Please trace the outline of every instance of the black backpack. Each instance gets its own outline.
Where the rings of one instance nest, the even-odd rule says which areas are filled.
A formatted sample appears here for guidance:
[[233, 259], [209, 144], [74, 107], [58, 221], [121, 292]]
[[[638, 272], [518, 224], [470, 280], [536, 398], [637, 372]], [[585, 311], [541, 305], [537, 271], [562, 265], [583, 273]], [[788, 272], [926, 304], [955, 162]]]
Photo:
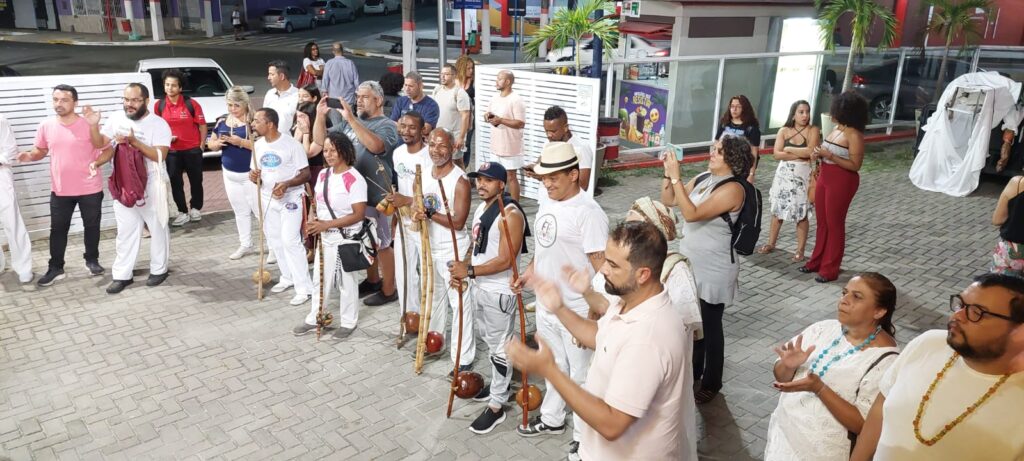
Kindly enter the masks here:
[[[713, 187], [712, 191], [729, 182], [737, 182], [743, 187], [745, 198], [738, 215], [736, 223], [732, 221], [729, 212], [725, 212], [720, 216], [727, 222], [732, 234], [732, 250], [730, 254], [731, 262], [735, 263], [735, 252], [745, 256], [752, 254], [758, 240], [761, 229], [762, 211], [762, 197], [761, 192], [744, 178], [734, 176], [720, 182]], [[706, 172], [696, 177], [695, 186], [710, 178], [710, 173]]]
[[[185, 105], [190, 115], [194, 120], [195, 116], [195, 109], [192, 100], [188, 96], [182, 95], [179, 97], [183, 98], [183, 102]], [[162, 113], [166, 106], [166, 98], [161, 98], [158, 102], [155, 111], [155, 115], [162, 117]]]

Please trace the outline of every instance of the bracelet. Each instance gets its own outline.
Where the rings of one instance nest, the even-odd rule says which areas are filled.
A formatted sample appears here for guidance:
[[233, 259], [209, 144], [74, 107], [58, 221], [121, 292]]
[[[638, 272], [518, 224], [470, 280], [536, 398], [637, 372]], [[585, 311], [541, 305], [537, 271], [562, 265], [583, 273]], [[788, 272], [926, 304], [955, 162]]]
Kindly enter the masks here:
[[822, 383], [818, 390], [814, 393], [816, 396], [820, 396], [820, 393], [825, 389], [826, 385], [822, 382]]

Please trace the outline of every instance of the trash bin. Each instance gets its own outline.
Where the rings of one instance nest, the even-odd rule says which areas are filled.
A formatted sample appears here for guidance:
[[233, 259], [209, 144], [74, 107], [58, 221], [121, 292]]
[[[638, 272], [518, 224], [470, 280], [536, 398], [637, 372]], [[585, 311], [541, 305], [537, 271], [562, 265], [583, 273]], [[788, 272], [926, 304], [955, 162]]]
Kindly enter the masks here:
[[598, 132], [598, 142], [605, 146], [603, 160], [614, 160], [618, 158], [620, 122], [619, 118], [609, 117], [603, 117], [599, 119]]

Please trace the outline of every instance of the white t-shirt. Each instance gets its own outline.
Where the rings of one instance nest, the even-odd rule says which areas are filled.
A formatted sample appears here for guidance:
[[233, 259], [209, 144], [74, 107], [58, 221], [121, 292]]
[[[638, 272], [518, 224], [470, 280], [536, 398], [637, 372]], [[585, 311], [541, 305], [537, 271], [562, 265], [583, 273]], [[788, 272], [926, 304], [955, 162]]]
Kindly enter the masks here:
[[[501, 216], [498, 214], [488, 230], [486, 246], [483, 254], [472, 254], [472, 265], [477, 266], [485, 264], [498, 257], [501, 247], [508, 244], [502, 241], [504, 234]], [[475, 281], [477, 288], [490, 292], [509, 295], [513, 294], [510, 285], [512, 274], [511, 268], [495, 274], [476, 276]], [[475, 246], [479, 236], [481, 219], [489, 204], [483, 202], [478, 205], [473, 217], [470, 244]], [[509, 202], [505, 208], [506, 214], [513, 213], [519, 213], [518, 208]]]
[[[151, 113], [139, 120], [130, 120], [122, 110], [112, 113], [107, 119], [101, 130], [101, 134], [113, 140], [119, 135], [127, 135], [133, 131], [135, 138], [147, 145], [155, 147], [164, 147], [164, 156], [171, 143], [171, 129], [164, 119]], [[162, 174], [166, 174], [164, 170], [160, 168], [160, 164], [144, 156], [148, 177], [148, 182], [158, 178]]]
[[[598, 204], [581, 190], [578, 194], [564, 201], [549, 200], [541, 202], [532, 229], [535, 241], [534, 274], [559, 283], [565, 305], [578, 313], [586, 314], [588, 306], [582, 295], [571, 290], [563, 280], [562, 269], [564, 265], [569, 265], [577, 269], [585, 269], [593, 276], [594, 271], [586, 254], [605, 251], [608, 234], [608, 218]], [[551, 315], [542, 309], [537, 309], [538, 315]]]
[[[913, 422], [923, 396], [954, 352], [946, 343], [947, 331], [931, 329], [910, 342], [879, 382], [879, 390], [885, 397], [882, 429], [874, 459], [883, 461], [1024, 460], [1024, 371], [1014, 374], [983, 404], [947, 433], [941, 440], [929, 447], [919, 442], [914, 435]], [[983, 374], [972, 369], [960, 357], [954, 363], [934, 389], [921, 420], [921, 435], [927, 439], [932, 438], [982, 396], [999, 380], [1000, 376]]]
[[[293, 178], [301, 170], [308, 167], [308, 159], [302, 145], [288, 135], [280, 134], [279, 138], [273, 142], [268, 143], [266, 138], [260, 138], [254, 145], [256, 163], [261, 171], [261, 190], [265, 197], [270, 197], [275, 184]], [[287, 188], [286, 195], [302, 193], [304, 186], [298, 185]]]
[[457, 84], [450, 89], [446, 88], [442, 85], [435, 87], [432, 97], [438, 105], [439, 109], [439, 115], [437, 127], [444, 128], [452, 132], [456, 140], [460, 139], [462, 124], [461, 111], [471, 111], [471, 101], [467, 92]]
[[[312, 65], [314, 69], [322, 71], [325, 63], [323, 59], [319, 58], [312, 60], [308, 58], [304, 58], [302, 64], [302, 69], [305, 70], [308, 66]], [[318, 86], [322, 81], [322, 77], [317, 77], [316, 79]]]
[[[592, 148], [581, 137], [573, 135], [567, 142], [574, 148], [579, 161], [579, 169], [594, 169], [594, 153]], [[537, 202], [549, 200], [548, 194], [546, 188], [542, 187], [537, 187]], [[585, 186], [591, 191], [589, 184], [580, 184], [581, 188]], [[593, 178], [593, 173], [590, 178]], [[536, 160], [539, 162], [539, 158]]]
[[236, 9], [236, 10], [232, 11], [231, 17], [232, 19], [232, 23], [235, 27], [241, 25], [241, 16], [240, 12]]
[[[336, 217], [341, 218], [353, 213], [352, 205], [356, 203], [367, 203], [367, 183], [361, 174], [353, 167], [340, 174], [334, 174], [331, 167], [326, 167], [319, 172], [314, 191], [317, 201], [317, 219], [323, 221], [333, 220], [324, 197], [324, 185], [326, 181], [329, 194], [327, 199], [330, 203], [330, 207]], [[362, 225], [360, 221], [344, 228], [349, 231], [358, 232]]]
[[[429, 176], [432, 168], [432, 162], [429, 157], [429, 151], [425, 144], [417, 153], [410, 153], [406, 144], [402, 144], [394, 149], [393, 156], [394, 171], [397, 177], [397, 192], [402, 195], [408, 197], [412, 197], [416, 165], [420, 165], [423, 176], [425, 181], [429, 180]], [[411, 217], [403, 215], [403, 222], [407, 225], [406, 230], [418, 233], [418, 231], [411, 231], [409, 226], [411, 225]]]
[[282, 133], [291, 133], [298, 102], [298, 90], [295, 86], [291, 86], [286, 90], [279, 93], [276, 89], [272, 88], [266, 92], [262, 107], [274, 109], [277, 113], [279, 118], [278, 131]]
[[[442, 198], [438, 181], [431, 176], [432, 167], [427, 167], [423, 173], [423, 195], [425, 208], [434, 210], [443, 216], [446, 210]], [[451, 213], [454, 218], [456, 187], [460, 179], [464, 178], [464, 170], [453, 164], [453, 169], [442, 179], [445, 194], [448, 200], [448, 205], [452, 208]], [[428, 228], [431, 245], [435, 248], [439, 248], [441, 244], [450, 245], [452, 241], [451, 232], [448, 228], [431, 221]], [[469, 244], [468, 234], [464, 227], [455, 230], [460, 260], [464, 254]]]

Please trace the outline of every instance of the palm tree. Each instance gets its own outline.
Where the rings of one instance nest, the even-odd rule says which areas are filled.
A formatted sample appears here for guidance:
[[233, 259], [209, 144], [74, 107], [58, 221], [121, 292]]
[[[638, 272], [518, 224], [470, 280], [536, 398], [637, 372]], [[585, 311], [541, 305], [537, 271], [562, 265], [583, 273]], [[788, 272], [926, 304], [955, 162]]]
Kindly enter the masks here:
[[930, 22], [926, 25], [925, 30], [928, 34], [937, 34], [945, 39], [944, 49], [942, 57], [933, 100], [937, 99], [944, 89], [948, 56], [951, 45], [956, 37], [964, 37], [964, 42], [960, 50], [965, 49], [972, 40], [977, 40], [980, 36], [976, 28], [977, 24], [975, 20], [977, 10], [982, 10], [984, 16], [988, 18], [992, 11], [991, 0], [925, 0], [933, 9]]
[[580, 57], [582, 44], [581, 40], [586, 36], [590, 35], [606, 44], [605, 53], [609, 57], [619, 36], [617, 20], [607, 17], [592, 19], [597, 10], [614, 11], [614, 4], [603, 0], [582, 0], [575, 9], [566, 8], [558, 10], [549, 24], [537, 30], [532, 40], [523, 46], [527, 58], [533, 60], [537, 59], [541, 44], [550, 39], [552, 49], [566, 47], [571, 39], [575, 48], [575, 65], [576, 75], [580, 75], [581, 70]]
[[882, 37], [879, 43], [879, 49], [890, 46], [895, 37], [897, 22], [892, 12], [871, 0], [815, 0], [815, 7], [819, 10], [818, 21], [826, 48], [831, 51], [835, 50], [834, 32], [840, 21], [847, 12], [853, 15], [851, 22], [852, 38], [842, 87], [842, 91], [849, 90], [852, 78], [852, 67], [854, 54], [863, 53], [873, 21], [877, 18], [883, 22]]

